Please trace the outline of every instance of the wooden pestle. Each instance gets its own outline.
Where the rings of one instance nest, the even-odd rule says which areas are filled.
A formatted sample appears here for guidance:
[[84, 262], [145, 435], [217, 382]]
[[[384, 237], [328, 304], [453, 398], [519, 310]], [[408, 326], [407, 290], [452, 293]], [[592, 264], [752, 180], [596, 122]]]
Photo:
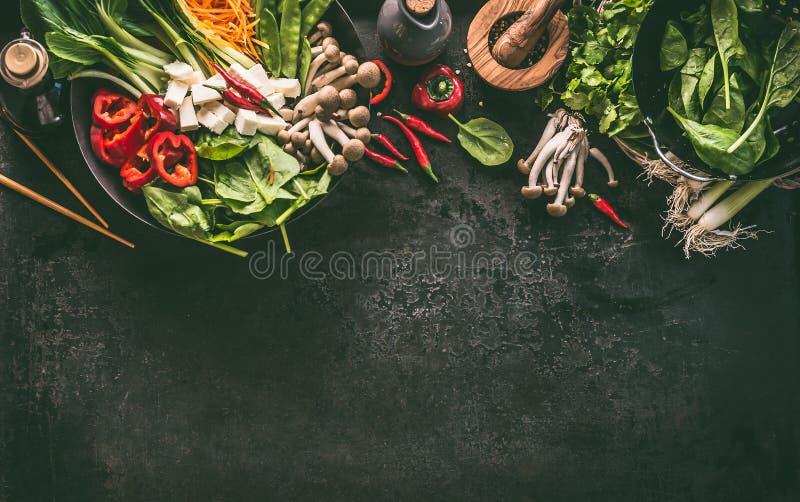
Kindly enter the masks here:
[[500, 63], [509, 68], [515, 68], [519, 66], [533, 49], [546, 30], [550, 21], [561, 6], [564, 0], [533, 0], [532, 5], [501, 37], [495, 45], [492, 52], [493, 57]]

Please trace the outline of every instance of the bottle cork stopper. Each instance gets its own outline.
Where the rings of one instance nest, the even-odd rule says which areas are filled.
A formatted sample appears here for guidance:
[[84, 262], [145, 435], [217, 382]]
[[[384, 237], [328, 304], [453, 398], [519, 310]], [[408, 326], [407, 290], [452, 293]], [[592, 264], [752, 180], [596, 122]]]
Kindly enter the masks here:
[[23, 43], [18, 43], [9, 47], [5, 54], [4, 63], [9, 72], [14, 75], [20, 77], [26, 76], [34, 72], [38, 66], [38, 56], [34, 50], [30, 45]]
[[404, 0], [409, 10], [415, 15], [420, 16], [427, 14], [435, 7], [436, 0]]

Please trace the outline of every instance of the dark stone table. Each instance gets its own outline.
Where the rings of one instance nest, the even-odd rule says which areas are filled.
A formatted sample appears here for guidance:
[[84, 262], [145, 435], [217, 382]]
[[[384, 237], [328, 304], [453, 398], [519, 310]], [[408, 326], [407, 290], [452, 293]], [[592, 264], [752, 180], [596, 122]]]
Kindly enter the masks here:
[[[0, 501], [57, 500], [275, 500], [788, 501], [800, 498], [800, 292], [798, 286], [798, 197], [773, 189], [743, 215], [772, 232], [741, 250], [689, 261], [660, 233], [666, 186], [638, 181], [639, 170], [606, 144], [624, 184], [609, 195], [634, 231], [620, 231], [584, 203], [558, 222], [545, 215], [543, 203], [524, 203], [517, 194], [522, 181], [513, 168], [480, 168], [458, 148], [431, 146], [433, 161], [444, 182], [435, 187], [414, 168], [408, 178], [360, 164], [317, 210], [288, 227], [297, 255], [284, 269], [268, 273], [264, 261], [281, 254], [278, 234], [246, 243], [258, 259], [251, 263], [154, 231], [132, 220], [100, 190], [84, 165], [69, 128], [43, 146], [120, 233], [137, 243], [132, 252], [6, 190], [0, 191], [0, 299]], [[465, 65], [463, 49], [467, 25], [480, 2], [454, 2], [457, 29], [445, 61], [462, 70], [470, 95], [463, 117], [488, 116], [508, 126], [521, 153], [531, 150], [543, 121], [527, 95], [507, 96], [483, 86]], [[79, 211], [80, 207], [14, 136], [2, 128], [0, 170]], [[378, 2], [346, 1], [371, 57], [380, 55], [374, 25]], [[407, 94], [418, 72], [398, 70], [392, 105], [409, 110]], [[302, 256], [323, 259], [311, 276]], [[590, 189], [602, 190], [600, 170], [591, 173]], [[14, 15], [6, 14], [5, 32], [15, 28]], [[489, 266], [486, 252], [499, 260]]]

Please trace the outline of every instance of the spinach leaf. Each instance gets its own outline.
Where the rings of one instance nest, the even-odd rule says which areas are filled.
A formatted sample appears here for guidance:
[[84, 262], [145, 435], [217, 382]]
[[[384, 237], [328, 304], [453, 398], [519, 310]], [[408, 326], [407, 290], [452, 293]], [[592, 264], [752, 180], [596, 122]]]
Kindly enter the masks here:
[[736, 4], [743, 12], [750, 13], [760, 13], [764, 11], [764, 0], [735, 0]]
[[662, 71], [670, 71], [680, 67], [686, 62], [689, 56], [688, 48], [686, 39], [677, 23], [671, 20], [667, 22], [664, 36], [662, 40], [660, 55], [660, 66]]
[[223, 225], [218, 225], [216, 228], [223, 231], [211, 237], [211, 242], [232, 242], [248, 236], [264, 228], [262, 224], [249, 221], [239, 221]]
[[195, 186], [186, 188], [178, 192], [171, 191], [151, 185], [143, 187], [143, 193], [148, 209], [153, 217], [163, 226], [181, 235], [195, 240], [204, 241], [209, 239], [211, 227], [208, 217], [201, 205], [202, 196], [199, 189]]
[[242, 154], [243, 152], [252, 147], [255, 141], [254, 137], [246, 137], [239, 134], [234, 127], [228, 127], [221, 135], [217, 135], [208, 131], [203, 131], [195, 143], [196, 150], [199, 157], [215, 161], [222, 161], [234, 158]]
[[733, 154], [728, 154], [727, 150], [736, 140], [738, 132], [715, 125], [704, 125], [681, 116], [671, 108], [667, 109], [675, 118], [686, 132], [699, 158], [707, 164], [728, 174], [743, 175], [752, 171], [764, 150], [758, 151], [757, 145], [746, 143]]
[[486, 118], [480, 118], [474, 119], [465, 124], [458, 121], [453, 115], [449, 115], [450, 119], [457, 124], [459, 128], [458, 139], [463, 148], [476, 159], [486, 166], [495, 166], [503, 164], [511, 158], [514, 150], [513, 140], [502, 126]]
[[719, 52], [723, 75], [726, 108], [731, 108], [729, 62], [734, 57], [743, 55], [745, 51], [739, 36], [738, 10], [734, 0], [711, 0], [711, 17], [715, 41]]
[[701, 108], [705, 109], [704, 105], [709, 92], [713, 85], [715, 78], [716, 71], [717, 53], [714, 53], [710, 59], [708, 59], [700, 77], [698, 85], [698, 96]]
[[739, 86], [737, 75], [731, 75], [730, 88], [731, 107], [726, 109], [724, 89], [720, 88], [719, 92], [715, 95], [708, 109], [703, 118], [703, 124], [710, 125], [715, 125], [736, 131], [737, 134], [741, 132], [745, 122], [745, 116], [746, 112], [744, 98]]

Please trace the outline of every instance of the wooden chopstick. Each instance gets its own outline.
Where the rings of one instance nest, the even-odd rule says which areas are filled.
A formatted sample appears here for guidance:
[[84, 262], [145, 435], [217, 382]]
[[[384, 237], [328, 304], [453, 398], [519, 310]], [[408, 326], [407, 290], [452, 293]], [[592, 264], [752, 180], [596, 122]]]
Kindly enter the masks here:
[[70, 191], [96, 219], [104, 227], [108, 229], [109, 225], [66, 177], [29, 138], [14, 127], [13, 129], [16, 133], [30, 149], [51, 171]]
[[112, 233], [105, 228], [62, 206], [26, 187], [1, 174], [0, 175], [0, 184], [9, 188], [30, 199], [98, 232], [132, 249], [136, 246], [134, 244]]

